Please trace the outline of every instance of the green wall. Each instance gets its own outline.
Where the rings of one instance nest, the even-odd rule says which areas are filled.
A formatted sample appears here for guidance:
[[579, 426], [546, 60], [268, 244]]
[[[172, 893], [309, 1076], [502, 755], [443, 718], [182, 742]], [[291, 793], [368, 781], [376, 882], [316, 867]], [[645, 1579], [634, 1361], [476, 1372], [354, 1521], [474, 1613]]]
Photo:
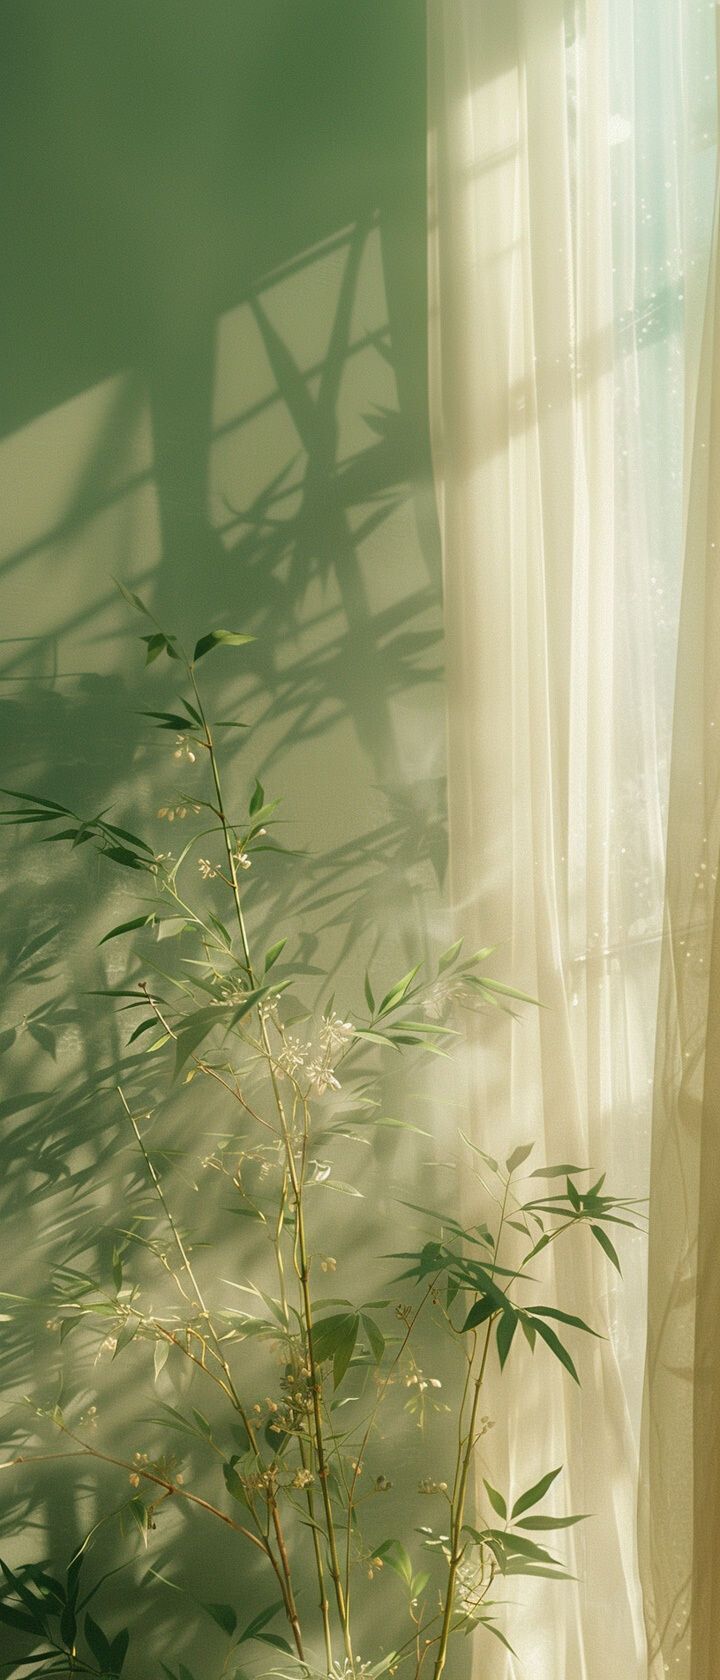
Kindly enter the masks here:
[[[191, 785], [172, 757], [173, 738], [151, 735], [138, 711], [174, 700], [173, 669], [163, 660], [143, 675], [138, 632], [111, 578], [137, 588], [168, 628], [188, 638], [221, 624], [256, 635], [248, 651], [219, 653], [208, 679], [217, 708], [250, 724], [226, 739], [233, 790], [243, 801], [255, 774], [283, 797], [288, 839], [303, 855], [247, 884], [251, 924], [298, 937], [311, 997], [346, 954], [352, 978], [340, 984], [348, 1006], [359, 1006], [358, 973], [369, 956], [390, 979], [435, 929], [445, 862], [439, 562], [427, 438], [425, 315], [425, 49], [423, 0], [5, 0], [2, 64], [4, 300], [0, 316], [0, 470], [4, 513], [0, 573], [0, 711], [3, 783], [57, 797], [88, 816], [103, 807], [162, 849], [178, 848], [178, 833], [154, 815]], [[60, 1257], [104, 1268], [139, 1167], [129, 1152], [114, 1085], [145, 1089], [150, 1076], [128, 1045], [124, 1018], [88, 991], [121, 983], [133, 959], [123, 941], [98, 951], [101, 932], [133, 911], [127, 876], [82, 851], [40, 846], [30, 827], [3, 835], [2, 1201], [4, 1289], [40, 1293]], [[127, 1496], [123, 1484], [69, 1462], [5, 1477], [0, 1532], [5, 1556], [66, 1561], [92, 1521]], [[252, 1605], [255, 1584], [221, 1535], [178, 1515], [108, 1592], [112, 1624], [149, 1562], [206, 1596]], [[63, 1347], [64, 1403], [78, 1412], [96, 1396], [102, 1432], [117, 1432], [129, 1452], [149, 1443], [142, 1358], [93, 1366], [80, 1334]], [[199, 1680], [216, 1680], [223, 1638], [163, 1588], [137, 1601], [143, 1635], [126, 1670], [130, 1680], [151, 1680], [158, 1655], [187, 1660]], [[214, 1231], [228, 1269], [237, 1262], [236, 1228], [195, 1171], [197, 1112], [183, 1095], [161, 1109], [161, 1141], [186, 1152], [174, 1189], [185, 1213]], [[46, 1403], [59, 1393], [59, 1341], [42, 1314], [6, 1331], [0, 1361], [7, 1394]], [[398, 1187], [420, 1166], [386, 1145], [363, 1170], [383, 1249]], [[98, 1538], [95, 1569], [132, 1554], [111, 1527]], [[368, 1259], [342, 1212], [350, 1269]], [[9, 1441], [23, 1413], [9, 1410], [3, 1427]]]

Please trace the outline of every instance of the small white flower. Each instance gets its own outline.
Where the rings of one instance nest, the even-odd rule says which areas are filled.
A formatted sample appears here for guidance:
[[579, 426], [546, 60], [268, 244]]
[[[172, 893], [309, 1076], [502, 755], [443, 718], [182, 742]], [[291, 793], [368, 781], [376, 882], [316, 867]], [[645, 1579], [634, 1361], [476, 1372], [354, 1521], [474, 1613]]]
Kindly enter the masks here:
[[196, 763], [196, 755], [192, 748], [186, 734], [178, 734], [176, 737], [176, 746], [172, 756], [177, 760], [186, 760], [191, 763]]
[[312, 1471], [305, 1468], [301, 1468], [296, 1471], [292, 1479], [291, 1486], [302, 1489], [309, 1487], [314, 1483], [315, 1478]]
[[354, 1037], [355, 1030], [352, 1023], [341, 1020], [333, 1010], [330, 1016], [325, 1018], [321, 1027], [320, 1040], [323, 1050], [331, 1057]]
[[307, 1070], [311, 1086], [315, 1093], [320, 1096], [324, 1095], [328, 1090], [337, 1091], [341, 1089], [340, 1083], [332, 1069], [324, 1063], [316, 1063], [307, 1065]]
[[303, 1044], [299, 1038], [288, 1033], [285, 1038], [284, 1046], [278, 1058], [279, 1062], [291, 1076], [304, 1066], [306, 1054], [309, 1047]]
[[206, 880], [215, 878], [217, 873], [216, 869], [214, 868], [209, 859], [202, 857], [198, 859], [198, 867], [202, 878]]
[[250, 869], [252, 865], [252, 861], [248, 854], [239, 848], [234, 853], [236, 863], [238, 867], [244, 870]]

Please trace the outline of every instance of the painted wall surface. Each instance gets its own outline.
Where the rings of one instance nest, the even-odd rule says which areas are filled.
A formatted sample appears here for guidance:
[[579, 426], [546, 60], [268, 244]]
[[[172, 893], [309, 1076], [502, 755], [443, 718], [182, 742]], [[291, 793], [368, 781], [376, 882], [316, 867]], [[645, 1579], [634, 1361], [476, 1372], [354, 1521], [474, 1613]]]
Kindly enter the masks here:
[[[445, 862], [439, 568], [426, 423], [424, 6], [417, 0], [128, 0], [113, 7], [80, 0], [13, 0], [3, 8], [1, 212], [4, 274], [0, 330], [0, 471], [3, 514], [0, 565], [0, 711], [3, 784], [58, 798], [87, 816], [104, 807], [161, 850], [180, 850], [181, 818], [171, 827], [155, 813], [193, 794], [192, 769], [173, 760], [174, 737], [151, 734], [138, 711], [174, 701], [174, 672], [164, 660], [143, 673], [139, 631], [111, 579], [139, 590], [161, 620], [188, 640], [217, 625], [254, 633], [250, 649], [219, 652], [207, 676], [217, 714], [248, 722], [224, 738], [234, 796], [245, 801], [255, 773], [284, 800], [288, 842], [303, 854], [291, 866], [270, 862], [246, 887], [252, 926], [298, 936], [313, 996], [346, 954], [353, 979], [342, 983], [343, 1002], [356, 1006], [367, 956], [392, 980], [422, 949], [437, 912]], [[98, 950], [100, 934], [135, 910], [125, 873], [80, 850], [40, 845], [31, 827], [2, 835], [2, 1288], [42, 1292], [59, 1257], [106, 1268], [131, 1184], [142, 1181], [114, 1088], [139, 1065], [122, 1014], [90, 991], [122, 984], [133, 956], [122, 940]], [[4, 1555], [64, 1562], [97, 1518], [128, 1496], [122, 1478], [68, 1461], [4, 1479], [0, 1533]], [[94, 1569], [135, 1558], [108, 1591], [114, 1622], [150, 1563], [202, 1597], [252, 1609], [256, 1584], [223, 1535], [175, 1510], [148, 1555], [111, 1527], [98, 1539]], [[91, 1401], [129, 1453], [153, 1445], [141, 1354], [91, 1365], [80, 1334], [64, 1343], [65, 1403], [81, 1412]], [[199, 1680], [215, 1680], [224, 1647], [221, 1632], [160, 1586], [136, 1602], [144, 1637], [126, 1671], [130, 1680], [150, 1680], [160, 1656], [187, 1661]], [[184, 1215], [213, 1230], [221, 1246], [214, 1273], [236, 1263], [237, 1226], [198, 1167], [194, 1136], [215, 1124], [215, 1112], [183, 1093], [162, 1108], [155, 1139], [184, 1152], [174, 1187]], [[56, 1398], [61, 1355], [49, 1312], [4, 1337], [0, 1365], [8, 1397]], [[399, 1185], [424, 1168], [390, 1141], [360, 1169], [384, 1248]], [[366, 1261], [345, 1206], [328, 1215], [329, 1234], [344, 1230], [346, 1279]]]

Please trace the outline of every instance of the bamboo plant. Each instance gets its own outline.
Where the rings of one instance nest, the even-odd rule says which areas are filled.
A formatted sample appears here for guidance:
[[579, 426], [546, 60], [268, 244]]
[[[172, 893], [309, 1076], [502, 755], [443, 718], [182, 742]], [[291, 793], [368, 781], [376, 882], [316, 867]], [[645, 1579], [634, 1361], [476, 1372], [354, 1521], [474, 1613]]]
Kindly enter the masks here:
[[[101, 943], [137, 935], [137, 979], [112, 991], [120, 1009], [138, 1013], [129, 1041], [167, 1082], [220, 1088], [236, 1118], [228, 1136], [205, 1157], [266, 1241], [277, 1283], [250, 1296], [247, 1309], [223, 1305], [199, 1278], [192, 1237], [174, 1206], [171, 1171], [153, 1155], [152, 1111], [130, 1085], [118, 1084], [117, 1101], [154, 1204], [153, 1222], [127, 1226], [113, 1258], [113, 1288], [74, 1267], [60, 1268], [38, 1306], [64, 1337], [82, 1325], [118, 1358], [132, 1341], [145, 1347], [156, 1380], [168, 1361], [188, 1364], [216, 1403], [211, 1424], [201, 1407], [160, 1406], [157, 1427], [217, 1465], [214, 1497], [196, 1492], [177, 1452], [127, 1457], [98, 1436], [94, 1406], [36, 1408], [27, 1440], [1, 1466], [4, 1475], [22, 1475], [22, 1465], [58, 1455], [113, 1465], [125, 1490], [119, 1513], [148, 1543], [169, 1501], [183, 1501], [199, 1522], [223, 1524], [231, 1543], [261, 1562], [269, 1593], [244, 1626], [233, 1604], [203, 1605], [227, 1642], [221, 1673], [232, 1677], [250, 1654], [268, 1653], [272, 1674], [375, 1679], [384, 1673], [441, 1680], [452, 1643], [474, 1632], [511, 1644], [499, 1615], [498, 1588], [518, 1574], [563, 1582], [568, 1570], [545, 1534], [580, 1522], [580, 1515], [549, 1515], [540, 1508], [561, 1469], [546, 1469], [511, 1504], [489, 1479], [480, 1480], [490, 1419], [483, 1408], [490, 1362], [534, 1356], [558, 1360], [572, 1383], [580, 1380], [565, 1334], [596, 1335], [587, 1323], [554, 1304], [536, 1304], [530, 1264], [550, 1243], [591, 1239], [619, 1270], [619, 1259], [607, 1227], [636, 1225], [636, 1205], [569, 1163], [529, 1171], [530, 1142], [497, 1161], [467, 1138], [478, 1173], [478, 1206], [467, 1222], [427, 1207], [415, 1210], [432, 1235], [418, 1247], [387, 1258], [388, 1281], [381, 1300], [327, 1298], [327, 1283], [336, 1262], [320, 1250], [317, 1187], [331, 1181], [333, 1144], [354, 1131], [345, 1114], [334, 1119], [333, 1099], [341, 1086], [366, 1137], [387, 1123], [370, 1092], [387, 1056], [448, 1053], [461, 1010], [531, 1001], [483, 972], [489, 949], [464, 957], [461, 941], [376, 992], [366, 974], [362, 1010], [339, 1013], [331, 997], [319, 1013], [300, 1008], [287, 930], [262, 950], [250, 933], [244, 885], [269, 849], [279, 852], [277, 804], [256, 780], [244, 814], [225, 798], [220, 740], [233, 720], [212, 723], [199, 664], [215, 651], [252, 638], [220, 629], [199, 638], [191, 657], [153, 618], [140, 598], [120, 586], [129, 605], [146, 619], [146, 662], [175, 661], [182, 691], [174, 710], [145, 712], [149, 725], [174, 734], [176, 767], [195, 776], [193, 791], [161, 814], [192, 813], [198, 820], [176, 859], [101, 814], [87, 819], [44, 797], [14, 792], [2, 820], [96, 852], [137, 882], [137, 913], [107, 931]], [[92, 1537], [71, 1558], [62, 1581], [45, 1563], [5, 1573], [0, 1621], [26, 1642], [26, 1654], [13, 1659], [16, 1674], [120, 1676], [133, 1627], [109, 1634], [89, 1606], [102, 1582], [86, 1588]], [[458, 1399], [442, 1417], [447, 1478], [424, 1477], [408, 1497], [405, 1532], [378, 1538], [378, 1512], [391, 1483], [378, 1456], [380, 1417], [399, 1403], [419, 1414], [440, 1403], [416, 1350], [428, 1327], [455, 1377]], [[406, 1600], [407, 1631], [372, 1659], [359, 1645], [369, 1581], [382, 1567], [393, 1573]], [[160, 1314], [132, 1273], [133, 1245], [140, 1246], [171, 1282], [176, 1301]], [[175, 976], [158, 970], [156, 935], [182, 934], [183, 963]], [[275, 1390], [258, 1405], [252, 1364], [269, 1350], [275, 1359]], [[59, 1437], [59, 1453], [42, 1454], [36, 1440], [43, 1410]], [[171, 1680], [215, 1680], [217, 1669], [195, 1678], [183, 1663], [162, 1667]], [[310, 1568], [317, 1585], [312, 1603], [298, 1593], [297, 1576]], [[416, 1521], [423, 1500], [440, 1515], [431, 1523]], [[8, 1312], [28, 1305], [6, 1296]]]

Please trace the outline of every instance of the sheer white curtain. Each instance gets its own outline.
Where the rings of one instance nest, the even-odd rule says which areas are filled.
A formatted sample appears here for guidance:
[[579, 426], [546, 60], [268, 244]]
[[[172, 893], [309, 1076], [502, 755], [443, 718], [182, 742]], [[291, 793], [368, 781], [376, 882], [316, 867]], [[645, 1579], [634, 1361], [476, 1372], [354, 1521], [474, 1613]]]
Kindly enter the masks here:
[[[542, 1000], [517, 1026], [499, 1020], [467, 1055], [466, 1092], [476, 1136], [493, 1153], [534, 1137], [539, 1157], [607, 1168], [610, 1186], [625, 1194], [647, 1193], [657, 995], [665, 894], [664, 834], [682, 550], [683, 393], [696, 350], [684, 324], [684, 275], [700, 290], [708, 221], [699, 136], [688, 147], [688, 111], [702, 108], [708, 5], [686, 0], [429, 0], [431, 410], [445, 568], [452, 894], [460, 933], [500, 946], [498, 975]], [[580, 1351], [582, 1390], [576, 1391], [549, 1358], [514, 1356], [492, 1399], [497, 1426], [487, 1443], [491, 1480], [525, 1485], [544, 1470], [565, 1462], [556, 1510], [593, 1513], [563, 1546], [579, 1580], [571, 1586], [513, 1582], [513, 1630], [522, 1663], [477, 1634], [477, 1673], [490, 1680], [523, 1674], [541, 1680], [646, 1680], [648, 1662], [636, 1557], [637, 1462], [646, 1314], [645, 1241], [623, 1233], [621, 1284], [591, 1240], [566, 1249], [546, 1271], [560, 1304], [606, 1330], [609, 1341]]]

